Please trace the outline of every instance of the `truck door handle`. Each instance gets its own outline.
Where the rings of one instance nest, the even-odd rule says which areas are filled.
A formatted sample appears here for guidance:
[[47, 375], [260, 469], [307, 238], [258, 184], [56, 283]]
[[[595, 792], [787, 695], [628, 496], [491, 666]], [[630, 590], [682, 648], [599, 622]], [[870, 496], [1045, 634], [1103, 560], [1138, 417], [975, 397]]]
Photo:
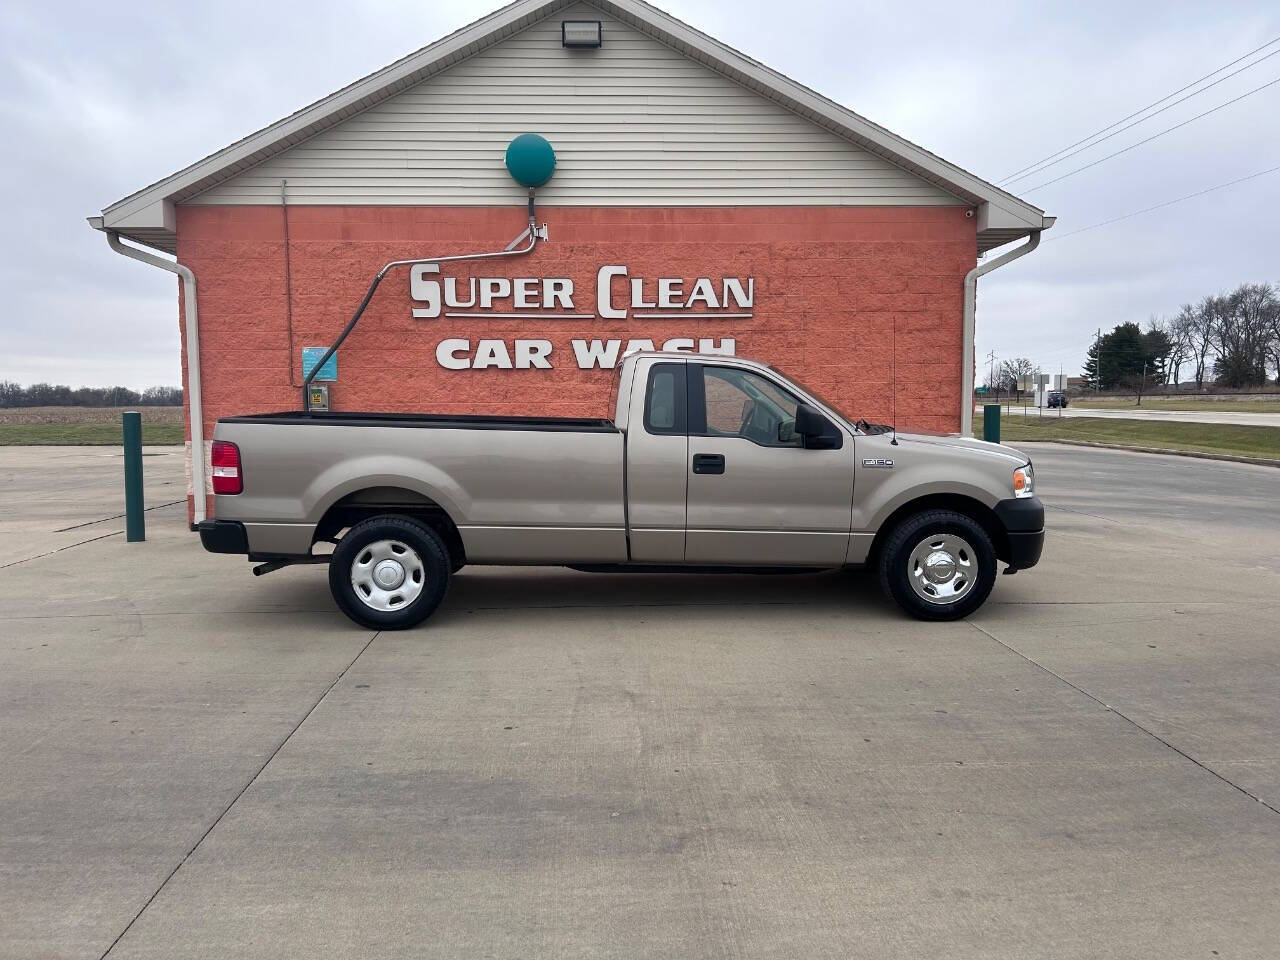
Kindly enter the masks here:
[[725, 457], [721, 454], [695, 454], [692, 463], [692, 470], [694, 474], [725, 474]]

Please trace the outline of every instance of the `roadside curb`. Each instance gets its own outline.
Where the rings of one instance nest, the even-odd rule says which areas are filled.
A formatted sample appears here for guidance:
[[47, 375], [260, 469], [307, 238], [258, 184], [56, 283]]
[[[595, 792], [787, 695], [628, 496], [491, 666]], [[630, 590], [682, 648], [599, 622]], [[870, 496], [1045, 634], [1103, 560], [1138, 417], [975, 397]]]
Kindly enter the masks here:
[[1274, 467], [1280, 467], [1280, 459], [1266, 458], [1255, 458], [1226, 454], [1221, 454], [1151, 447], [1078, 440], [1069, 440], [1045, 438], [1036, 440], [1012, 441], [1013, 446], [1019, 443], [1053, 443], [1062, 445], [1111, 449], [1162, 455], [1180, 456], [1201, 459], [1224, 461]]

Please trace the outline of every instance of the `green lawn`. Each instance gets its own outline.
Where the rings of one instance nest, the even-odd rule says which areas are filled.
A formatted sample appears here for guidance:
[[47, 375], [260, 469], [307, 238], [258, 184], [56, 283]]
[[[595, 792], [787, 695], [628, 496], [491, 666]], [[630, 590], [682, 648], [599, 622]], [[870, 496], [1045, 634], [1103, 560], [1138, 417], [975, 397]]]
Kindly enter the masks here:
[[1200, 396], [1178, 397], [1148, 396], [1143, 398], [1140, 408], [1134, 398], [1105, 398], [1095, 399], [1087, 397], [1072, 398], [1070, 402], [1073, 407], [1081, 409], [1141, 409], [1177, 411], [1214, 411], [1252, 413], [1280, 413], [1280, 394], [1273, 400], [1258, 399], [1238, 400], [1227, 397]]
[[[122, 445], [122, 428], [120, 423], [74, 423], [70, 422], [22, 423], [0, 423], [0, 445]], [[181, 445], [184, 441], [183, 423], [150, 423], [143, 421], [143, 443], [147, 445]]]
[[[1059, 418], [1046, 411], [1044, 417], [1031, 416], [1024, 418], [1019, 412], [1001, 419], [1001, 441], [1015, 444], [1020, 441], [1088, 442], [1273, 459], [1280, 459], [1280, 427], [1220, 425], [1213, 424], [1161, 422], [1083, 417]], [[975, 435], [982, 437], [980, 417], [977, 421]]]

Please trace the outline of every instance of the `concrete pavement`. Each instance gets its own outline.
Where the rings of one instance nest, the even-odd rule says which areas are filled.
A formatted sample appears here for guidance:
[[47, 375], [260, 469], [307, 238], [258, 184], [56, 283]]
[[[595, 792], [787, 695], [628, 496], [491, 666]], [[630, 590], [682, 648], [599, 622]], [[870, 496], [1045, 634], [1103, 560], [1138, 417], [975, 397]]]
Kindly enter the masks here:
[[[119, 447], [93, 446], [52, 446], [44, 447], [0, 446], [0, 566], [124, 531], [123, 455]], [[182, 448], [171, 446], [145, 447], [143, 451], [144, 497], [151, 510], [185, 499], [187, 486]]]
[[1001, 579], [989, 604], [967, 623], [928, 626], [904, 619], [866, 577], [837, 574], [784, 577], [609, 576], [506, 568], [462, 571], [437, 617], [417, 632], [372, 635], [334, 612], [320, 569], [293, 569], [254, 579], [243, 561], [201, 554], [177, 506], [154, 511], [143, 546], [114, 535], [0, 569], [0, 957], [983, 957], [1271, 957], [1280, 934], [1280, 757], [1277, 750], [1280, 476], [1274, 469], [1027, 443], [1050, 514], [1050, 538], [1041, 567]]

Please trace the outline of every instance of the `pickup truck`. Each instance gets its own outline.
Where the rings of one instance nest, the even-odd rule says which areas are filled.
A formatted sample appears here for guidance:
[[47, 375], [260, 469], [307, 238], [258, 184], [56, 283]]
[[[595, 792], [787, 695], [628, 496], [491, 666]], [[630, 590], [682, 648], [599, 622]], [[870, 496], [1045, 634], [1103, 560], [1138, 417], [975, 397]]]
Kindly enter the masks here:
[[1015, 449], [968, 438], [897, 433], [886, 426], [848, 421], [815, 393], [771, 366], [736, 357], [650, 352], [626, 356], [615, 374], [614, 420], [331, 412], [279, 413], [224, 418], [217, 423], [211, 454], [215, 517], [198, 526], [203, 546], [211, 552], [247, 555], [259, 574], [293, 563], [327, 563], [331, 592], [342, 611], [362, 626], [378, 629], [410, 628], [430, 616], [441, 603], [453, 574], [466, 565], [560, 565], [592, 571], [789, 571], [867, 566], [877, 571], [883, 588], [907, 613], [924, 620], [961, 619], [982, 605], [995, 584], [998, 560], [1011, 572], [1036, 565], [1043, 546], [1043, 507], [1035, 495], [1032, 463]]

